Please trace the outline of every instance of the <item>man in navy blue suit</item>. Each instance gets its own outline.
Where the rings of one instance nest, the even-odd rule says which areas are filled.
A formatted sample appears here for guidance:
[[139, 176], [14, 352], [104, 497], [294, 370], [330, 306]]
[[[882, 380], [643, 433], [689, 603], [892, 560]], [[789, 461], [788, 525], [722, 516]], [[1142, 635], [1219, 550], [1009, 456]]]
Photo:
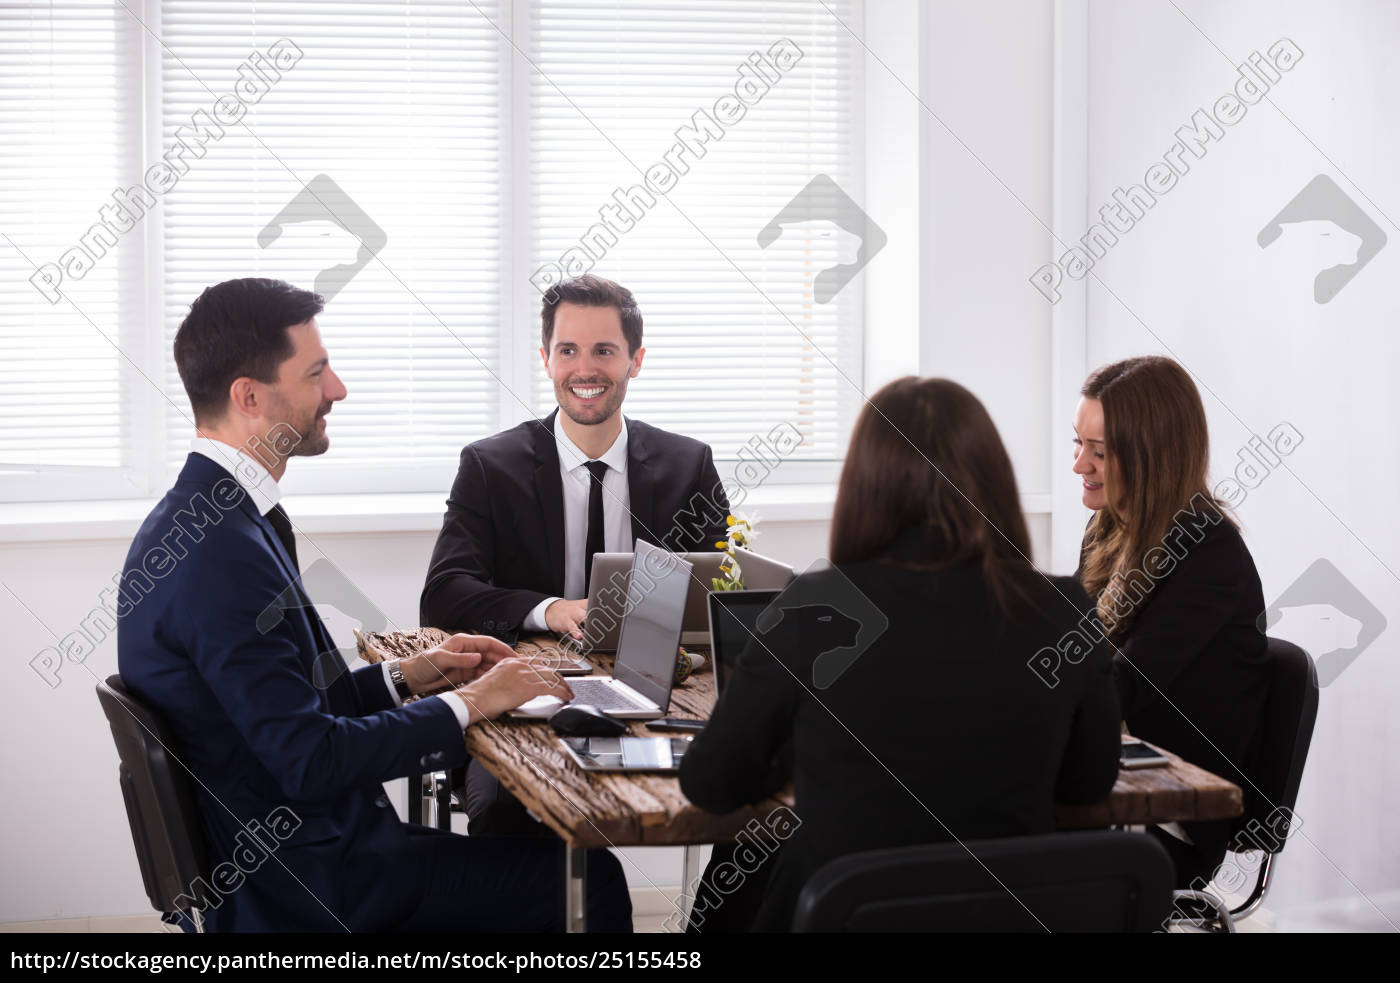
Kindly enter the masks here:
[[[208, 927], [223, 931], [557, 930], [563, 927], [564, 850], [559, 842], [469, 838], [400, 822], [383, 790], [383, 781], [459, 765], [466, 759], [463, 732], [540, 694], [571, 696], [562, 679], [521, 659], [496, 639], [458, 633], [434, 650], [392, 663], [347, 670], [300, 582], [292, 524], [279, 503], [278, 483], [290, 457], [323, 454], [329, 446], [325, 416], [348, 392], [329, 364], [316, 324], [322, 298], [276, 280], [242, 279], [211, 286], [194, 302], [175, 339], [174, 357], [194, 412], [198, 435], [176, 484], [143, 522], [124, 564], [118, 639], [120, 676], [131, 692], [165, 718], [174, 736], [173, 755], [192, 777], [209, 847], [212, 874], [186, 890], [205, 904]], [[588, 854], [589, 928], [630, 931], [630, 904], [618, 860], [604, 850]]]

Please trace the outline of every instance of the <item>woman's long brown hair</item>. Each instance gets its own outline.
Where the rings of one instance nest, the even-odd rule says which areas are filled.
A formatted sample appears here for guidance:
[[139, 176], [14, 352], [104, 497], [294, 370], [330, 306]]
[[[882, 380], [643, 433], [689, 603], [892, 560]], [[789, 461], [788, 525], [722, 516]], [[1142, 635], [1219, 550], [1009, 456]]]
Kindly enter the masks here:
[[963, 386], [945, 379], [908, 376], [885, 385], [867, 403], [856, 422], [840, 480], [831, 533], [830, 560], [839, 565], [883, 558], [898, 538], [911, 529], [930, 534], [930, 556], [900, 561], [905, 565], [931, 569], [976, 560], [994, 597], [1005, 612], [1025, 593], [1016, 581], [1031, 569], [1029, 537], [1010, 460], [992, 420], [979, 400]]
[[1199, 392], [1187, 372], [1172, 359], [1146, 355], [1109, 364], [1091, 372], [1080, 393], [1102, 403], [1104, 425], [1106, 507], [1096, 512], [1086, 532], [1080, 576], [1087, 593], [1097, 602], [1100, 619], [1112, 640], [1121, 641], [1128, 633], [1141, 602], [1151, 591], [1154, 581], [1143, 565], [1149, 549], [1164, 545], [1179, 512], [1203, 505], [1228, 518], [1208, 487], [1209, 443], [1207, 423]]

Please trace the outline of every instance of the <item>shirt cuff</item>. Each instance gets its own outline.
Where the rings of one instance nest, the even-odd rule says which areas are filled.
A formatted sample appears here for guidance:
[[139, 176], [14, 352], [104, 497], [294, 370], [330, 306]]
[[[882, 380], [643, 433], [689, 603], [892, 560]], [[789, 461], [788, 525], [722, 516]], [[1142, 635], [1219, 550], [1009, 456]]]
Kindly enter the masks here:
[[549, 597], [542, 601], [525, 616], [522, 623], [522, 627], [527, 630], [543, 632], [549, 630], [545, 615], [546, 609], [553, 603], [561, 599], [557, 597]]
[[397, 689], [389, 673], [389, 662], [386, 660], [380, 663], [385, 684], [393, 701], [395, 707], [401, 707], [403, 704], [403, 700], [398, 694]]
[[435, 697], [446, 701], [456, 717], [459, 724], [464, 731], [468, 728], [470, 721], [470, 710], [465, 701], [453, 691], [435, 694]]

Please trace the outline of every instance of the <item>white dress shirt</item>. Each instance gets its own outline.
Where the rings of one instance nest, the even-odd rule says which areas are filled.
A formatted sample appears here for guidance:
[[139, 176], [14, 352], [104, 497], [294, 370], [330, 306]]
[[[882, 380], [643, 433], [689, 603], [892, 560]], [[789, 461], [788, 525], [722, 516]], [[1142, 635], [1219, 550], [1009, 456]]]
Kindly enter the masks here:
[[[260, 515], [265, 516], [280, 502], [280, 486], [264, 465], [253, 456], [234, 446], [212, 438], [197, 436], [191, 442], [190, 451], [210, 460], [227, 470], [248, 494]], [[464, 730], [470, 724], [470, 712], [464, 700], [451, 693], [435, 694], [445, 700]], [[390, 676], [387, 662], [382, 664], [383, 679], [395, 706], [401, 706], [402, 702]]]
[[[591, 476], [586, 466], [590, 459], [567, 435], [561, 419], [556, 418], [554, 430], [561, 477], [564, 511], [565, 597], [569, 599], [585, 599], [585, 572], [588, 526], [588, 505]], [[607, 451], [598, 459], [608, 466], [602, 481], [602, 494], [604, 518], [604, 551], [628, 553], [633, 551], [629, 485], [627, 477], [628, 455], [628, 432], [624, 418], [619, 434]], [[544, 610], [560, 597], [551, 597], [544, 600], [526, 615], [522, 625], [527, 630], [548, 631]]]

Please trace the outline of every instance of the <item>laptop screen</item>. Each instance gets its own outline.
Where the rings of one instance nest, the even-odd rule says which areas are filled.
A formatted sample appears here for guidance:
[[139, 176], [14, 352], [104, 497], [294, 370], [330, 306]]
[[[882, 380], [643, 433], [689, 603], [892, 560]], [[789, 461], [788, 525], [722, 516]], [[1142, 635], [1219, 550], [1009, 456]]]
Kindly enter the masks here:
[[628, 587], [627, 605], [618, 646], [614, 677], [654, 702], [664, 711], [668, 708], [682, 628], [686, 597], [690, 586], [692, 566], [679, 556], [638, 540], [636, 544]]
[[712, 655], [716, 674], [716, 693], [722, 692], [743, 650], [758, 634], [756, 623], [760, 613], [782, 592], [778, 590], [744, 590], [728, 592], [712, 592], [709, 598]]

